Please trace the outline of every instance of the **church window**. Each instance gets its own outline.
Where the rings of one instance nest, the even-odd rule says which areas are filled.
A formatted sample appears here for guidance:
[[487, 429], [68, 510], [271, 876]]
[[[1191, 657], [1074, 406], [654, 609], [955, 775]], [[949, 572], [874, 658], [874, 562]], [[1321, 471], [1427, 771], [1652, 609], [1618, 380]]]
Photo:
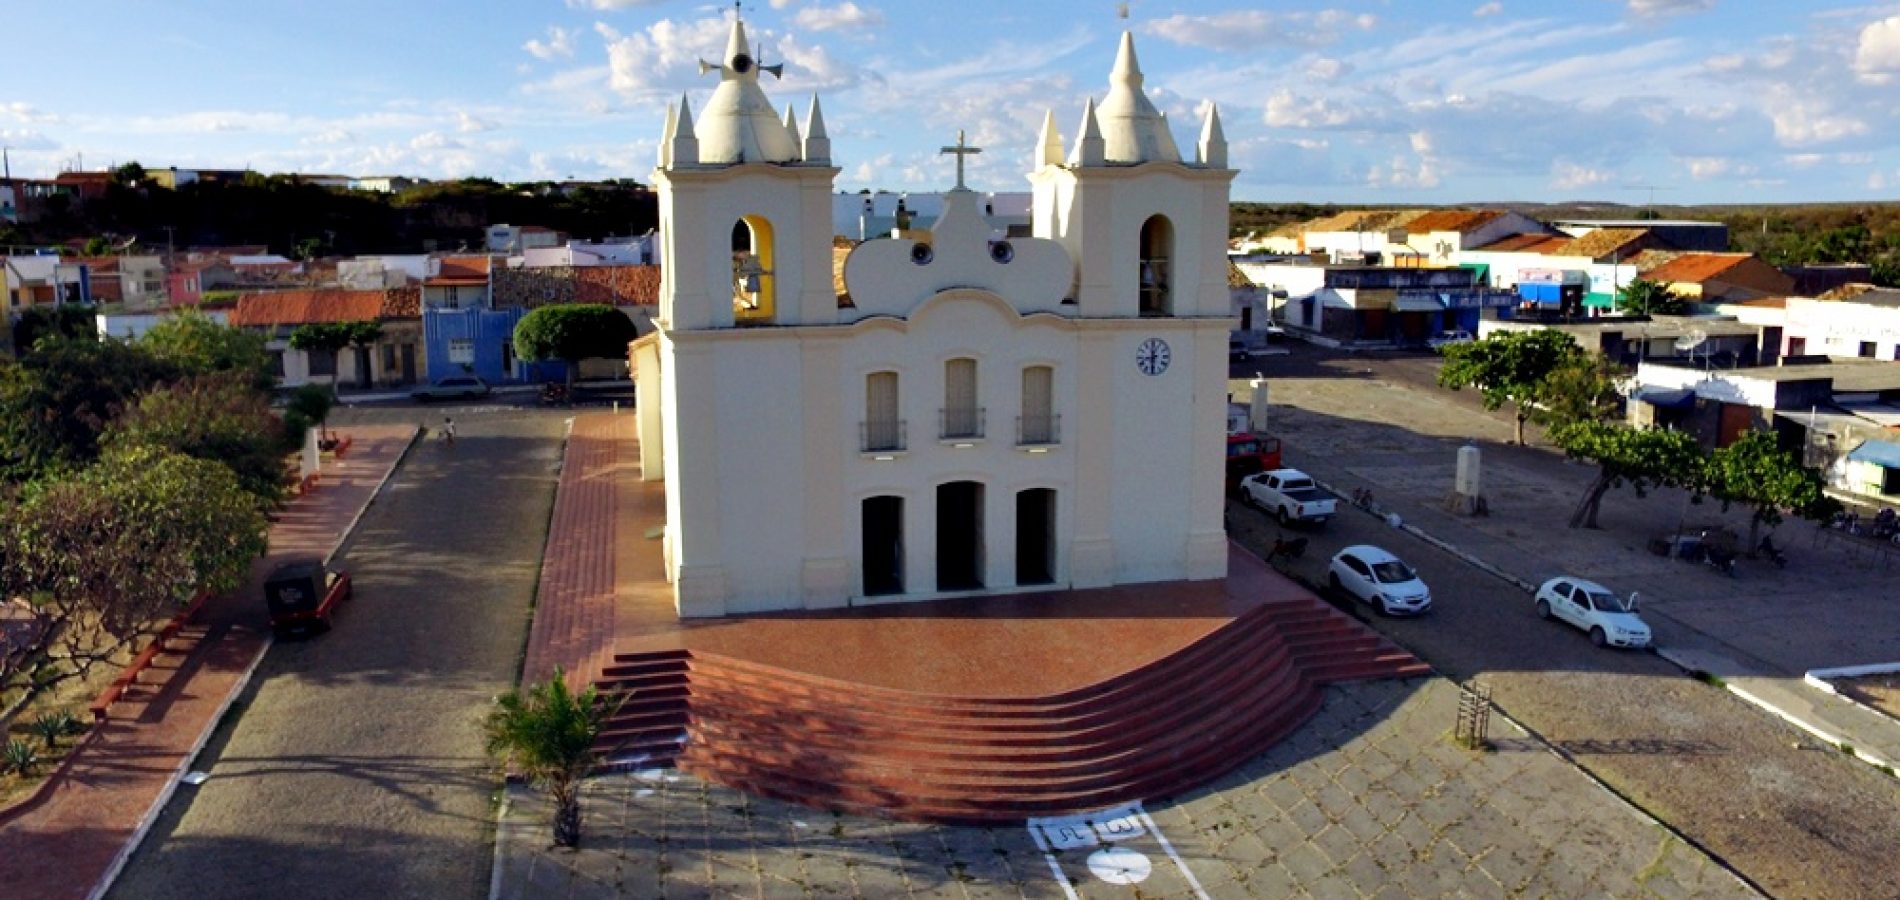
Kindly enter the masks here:
[[774, 320], [776, 286], [774, 229], [769, 221], [760, 216], [748, 215], [735, 222], [731, 240], [733, 263], [733, 306], [735, 319], [740, 325], [769, 324]]
[[1007, 264], [1013, 260], [1013, 246], [1007, 241], [995, 241], [990, 244], [990, 254], [993, 260], [1000, 264]]
[[861, 449], [866, 452], [900, 451], [905, 449], [904, 423], [899, 416], [899, 373], [886, 371], [871, 374], [867, 377], [866, 410], [862, 431]]
[[929, 243], [918, 242], [913, 245], [910, 254], [913, 262], [919, 265], [928, 265], [934, 258], [934, 250]]
[[1022, 412], [1019, 422], [1018, 445], [1029, 447], [1059, 443], [1058, 429], [1059, 419], [1053, 410], [1053, 369], [1048, 366], [1032, 366], [1024, 369], [1022, 375]]
[[947, 361], [945, 368], [945, 402], [942, 412], [941, 437], [945, 439], [974, 438], [983, 436], [983, 409], [978, 404], [976, 359], [958, 358]]
[[1144, 316], [1170, 316], [1174, 314], [1171, 290], [1174, 235], [1171, 223], [1164, 215], [1154, 215], [1144, 222], [1140, 235], [1139, 282], [1139, 315]]

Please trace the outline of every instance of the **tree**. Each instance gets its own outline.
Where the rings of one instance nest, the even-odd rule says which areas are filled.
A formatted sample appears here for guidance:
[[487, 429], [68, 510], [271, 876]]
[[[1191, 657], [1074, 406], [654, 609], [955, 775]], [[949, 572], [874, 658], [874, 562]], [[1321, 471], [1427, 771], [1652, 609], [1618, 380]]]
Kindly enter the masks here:
[[1688, 301], [1661, 283], [1638, 278], [1625, 285], [1620, 291], [1619, 306], [1628, 312], [1645, 315], [1682, 315], [1688, 310]]
[[1438, 374], [1438, 384], [1456, 390], [1473, 385], [1479, 390], [1485, 409], [1496, 410], [1508, 402], [1514, 406], [1514, 443], [1524, 445], [1524, 425], [1543, 392], [1550, 375], [1561, 366], [1583, 355], [1584, 351], [1565, 333], [1551, 329], [1495, 333], [1484, 340], [1448, 345], [1441, 350], [1446, 360]]
[[572, 304], [540, 307], [527, 314], [516, 326], [513, 336], [516, 357], [526, 360], [558, 359], [567, 363], [567, 384], [571, 389], [576, 376], [576, 366], [580, 360], [590, 358], [623, 358], [627, 352], [627, 346], [638, 334], [631, 319], [611, 306], [596, 304]]
[[[294, 448], [302, 446], [305, 434], [310, 427], [315, 426], [322, 429], [334, 405], [334, 399], [328, 391], [319, 386], [306, 384], [292, 391], [284, 414], [287, 445]], [[323, 435], [327, 440], [327, 431]]]
[[140, 445], [161, 448], [202, 460], [218, 463], [230, 469], [244, 488], [268, 507], [282, 503], [288, 479], [284, 456], [292, 449], [284, 423], [271, 411], [267, 395], [253, 389], [240, 372], [193, 376], [147, 392], [108, 426], [102, 441], [107, 448]]
[[1686, 433], [1664, 429], [1638, 429], [1603, 421], [1582, 421], [1557, 427], [1550, 436], [1571, 458], [1595, 463], [1600, 469], [1571, 515], [1568, 527], [1598, 528], [1598, 512], [1607, 491], [1627, 484], [1641, 498], [1652, 487], [1673, 486], [1693, 488], [1700, 483], [1703, 453], [1693, 437]]
[[1617, 415], [1622, 399], [1616, 383], [1627, 374], [1619, 365], [1599, 355], [1580, 354], [1562, 362], [1547, 376], [1538, 394], [1538, 404], [1531, 418], [1550, 429], [1578, 422], [1609, 420]]
[[190, 374], [239, 373], [256, 390], [267, 393], [275, 384], [267, 342], [263, 335], [240, 328], [224, 325], [196, 311], [188, 311], [162, 319], [135, 342], [158, 359], [170, 363], [182, 372]]
[[72, 304], [52, 307], [36, 306], [23, 311], [14, 325], [14, 340], [16, 355], [25, 356], [42, 338], [96, 339], [98, 334], [94, 307]]
[[94, 665], [114, 659], [199, 590], [225, 593], [241, 584], [253, 560], [266, 550], [268, 524], [256, 501], [224, 466], [157, 448], [135, 446], [115, 448], [78, 475], [42, 481], [19, 492], [18, 501], [0, 507], [0, 605], [10, 606], [7, 617], [15, 627], [0, 659], [0, 691], [25, 696], [71, 678], [83, 678]]
[[488, 753], [506, 765], [513, 765], [537, 787], [549, 791], [555, 804], [552, 828], [554, 845], [567, 848], [577, 847], [580, 839], [579, 785], [597, 763], [594, 747], [607, 714], [592, 685], [576, 695], [568, 688], [563, 671], [557, 666], [548, 681], [530, 686], [526, 694], [514, 689], [498, 698], [485, 723]]
[[1839, 507], [1839, 503], [1826, 495], [1821, 473], [1802, 465], [1795, 455], [1780, 448], [1772, 432], [1753, 430], [1743, 433], [1735, 442], [1711, 452], [1703, 469], [1703, 489], [1722, 502], [1725, 512], [1733, 503], [1751, 507], [1749, 549], [1759, 546], [1760, 526], [1781, 523], [1783, 509], [1816, 521], [1826, 521]]
[[49, 339], [38, 342], [37, 348], [16, 363], [0, 362], [0, 481], [27, 481], [63, 469], [80, 469], [98, 456], [98, 442], [108, 423], [143, 391], [175, 379], [178, 370], [132, 343], [110, 339]]

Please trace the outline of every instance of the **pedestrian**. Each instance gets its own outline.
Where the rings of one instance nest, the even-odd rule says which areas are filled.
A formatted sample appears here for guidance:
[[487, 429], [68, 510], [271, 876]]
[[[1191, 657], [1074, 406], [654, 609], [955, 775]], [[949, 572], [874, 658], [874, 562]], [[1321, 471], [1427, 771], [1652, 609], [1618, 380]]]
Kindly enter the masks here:
[[443, 438], [450, 447], [454, 445], [456, 434], [455, 426], [452, 417], [445, 417], [442, 432]]

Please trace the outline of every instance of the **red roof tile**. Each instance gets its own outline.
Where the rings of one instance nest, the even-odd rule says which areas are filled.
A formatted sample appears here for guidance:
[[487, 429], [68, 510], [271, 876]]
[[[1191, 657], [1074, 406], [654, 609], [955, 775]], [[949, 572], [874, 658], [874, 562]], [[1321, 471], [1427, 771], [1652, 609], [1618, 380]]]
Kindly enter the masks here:
[[1435, 210], [1418, 217], [1405, 225], [1407, 231], [1414, 234], [1442, 232], [1470, 233], [1505, 215], [1501, 210]]
[[265, 326], [375, 320], [384, 317], [385, 292], [377, 290], [294, 290], [288, 291], [247, 293], [240, 297], [237, 305], [230, 315], [230, 323], [235, 326]]
[[1751, 258], [1748, 254], [1686, 253], [1643, 272], [1643, 277], [1649, 280], [1666, 283], [1701, 283], [1714, 278]]

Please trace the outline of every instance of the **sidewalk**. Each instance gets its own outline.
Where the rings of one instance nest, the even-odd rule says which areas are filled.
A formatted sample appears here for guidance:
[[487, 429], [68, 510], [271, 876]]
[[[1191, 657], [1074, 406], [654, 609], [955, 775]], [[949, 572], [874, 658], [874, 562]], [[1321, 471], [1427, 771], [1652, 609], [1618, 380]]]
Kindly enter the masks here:
[[355, 439], [346, 460], [326, 459], [321, 487], [286, 506], [271, 529], [269, 554], [253, 564], [250, 582], [235, 594], [209, 600], [194, 623], [154, 665], [148, 678], [126, 695], [36, 799], [0, 816], [0, 883], [9, 897], [77, 898], [97, 895], [117, 872], [237, 694], [269, 645], [268, 619], [259, 600], [262, 578], [279, 562], [292, 555], [333, 555], [413, 441], [414, 426], [372, 426], [341, 429]]
[[[1452, 455], [1435, 447], [1399, 466], [1390, 457], [1399, 446], [1365, 448], [1329, 446], [1324, 435], [1308, 440], [1308, 428], [1325, 433], [1327, 418], [1309, 410], [1275, 405], [1273, 411], [1290, 449], [1289, 463], [1308, 471], [1344, 498], [1355, 487], [1372, 487], [1379, 510], [1398, 513], [1405, 529], [1528, 593], [1557, 573], [1576, 575], [1642, 594], [1644, 616], [1653, 628], [1658, 654], [1692, 675], [1713, 675], [1731, 692], [1834, 745], [1847, 745], [1869, 765], [1900, 766], [1900, 722], [1805, 683], [1807, 669], [1891, 661], [1893, 630], [1879, 617], [1892, 615], [1878, 570], [1857, 571], [1826, 544], [1799, 538], [1812, 526], [1785, 524], [1780, 536], [1795, 558], [1786, 572], [1746, 559], [1739, 579], [1728, 579], [1699, 566], [1650, 555], [1642, 546], [1649, 536], [1692, 523], [1725, 522], [1747, 539], [1746, 513], [1722, 513], [1712, 501], [1692, 506], [1680, 492], [1659, 491], [1639, 500], [1626, 489], [1612, 492], [1603, 503], [1602, 530], [1568, 530], [1565, 519], [1594, 471], [1530, 449], [1486, 446], [1483, 456], [1483, 482], [1492, 515], [1475, 519], [1449, 513], [1442, 507], [1455, 470]], [[1343, 514], [1365, 515], [1342, 500]]]

